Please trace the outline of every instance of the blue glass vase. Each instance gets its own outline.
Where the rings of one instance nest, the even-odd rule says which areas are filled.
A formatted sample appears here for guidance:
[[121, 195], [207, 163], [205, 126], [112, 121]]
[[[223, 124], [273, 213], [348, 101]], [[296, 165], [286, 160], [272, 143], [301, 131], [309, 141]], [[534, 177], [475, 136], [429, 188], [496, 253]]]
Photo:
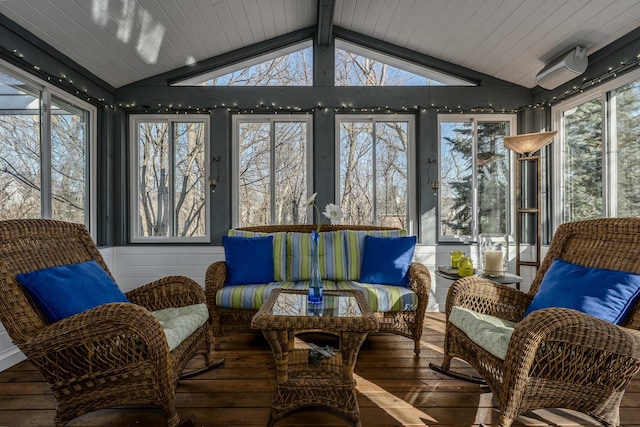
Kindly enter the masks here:
[[323, 284], [320, 273], [319, 262], [319, 233], [313, 232], [311, 235], [311, 274], [309, 279], [308, 298], [308, 304], [321, 304], [323, 301]]

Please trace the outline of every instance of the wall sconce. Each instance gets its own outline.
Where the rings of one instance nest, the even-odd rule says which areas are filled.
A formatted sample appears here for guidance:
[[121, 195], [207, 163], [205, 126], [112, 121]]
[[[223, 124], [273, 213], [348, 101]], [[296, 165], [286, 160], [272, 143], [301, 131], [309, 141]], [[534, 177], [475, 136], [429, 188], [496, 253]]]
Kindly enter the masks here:
[[215, 163], [216, 169], [216, 176], [214, 177], [210, 176], [209, 179], [210, 188], [212, 193], [214, 193], [217, 186], [220, 181], [220, 170], [219, 172], [220, 167], [219, 167], [221, 160], [219, 155], [216, 159], [216, 157], [212, 157], [211, 162]]
[[[431, 167], [433, 166], [437, 166], [437, 159], [432, 158], [428, 158], [428, 179], [431, 185], [431, 187], [434, 191], [434, 195], [437, 195], [437, 192], [439, 188], [439, 184], [440, 184], [436, 176], [436, 180], [432, 180], [431, 177]], [[437, 176], [437, 171], [436, 174]]]

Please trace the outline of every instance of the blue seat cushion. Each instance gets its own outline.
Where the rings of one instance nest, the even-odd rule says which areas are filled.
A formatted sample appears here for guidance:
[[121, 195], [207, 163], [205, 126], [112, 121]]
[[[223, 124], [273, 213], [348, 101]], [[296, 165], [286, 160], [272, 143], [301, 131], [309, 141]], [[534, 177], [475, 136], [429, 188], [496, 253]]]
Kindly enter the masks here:
[[361, 269], [359, 282], [377, 284], [403, 286], [408, 286], [409, 282], [408, 271], [413, 258], [416, 242], [416, 236], [390, 237], [365, 236]]
[[226, 280], [226, 285], [237, 285], [257, 283], [268, 283], [274, 281], [273, 235], [255, 237], [229, 236], [222, 237], [225, 254], [225, 260], [227, 269]]
[[130, 302], [110, 276], [94, 259], [74, 264], [50, 267], [27, 273], [23, 273], [16, 275], [17, 280], [25, 287], [38, 307], [47, 319], [51, 323], [96, 307], [103, 304], [115, 302]]
[[624, 321], [640, 294], [640, 275], [632, 273], [601, 268], [588, 267], [575, 264], [559, 259], [555, 259], [546, 273], [535, 296], [526, 311], [525, 316], [536, 310], [553, 307], [559, 307], [573, 309], [616, 324], [620, 324]]

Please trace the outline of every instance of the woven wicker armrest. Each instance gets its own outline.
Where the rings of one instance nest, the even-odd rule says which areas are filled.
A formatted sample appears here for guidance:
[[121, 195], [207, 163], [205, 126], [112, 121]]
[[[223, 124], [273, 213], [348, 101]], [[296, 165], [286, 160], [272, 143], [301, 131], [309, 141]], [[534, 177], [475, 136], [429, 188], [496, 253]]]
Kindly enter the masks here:
[[216, 294], [218, 290], [223, 288], [226, 277], [226, 263], [223, 261], [219, 261], [210, 265], [207, 269], [205, 277], [205, 289], [207, 301], [209, 301], [210, 307], [214, 307]]
[[[30, 359], [46, 358], [58, 360], [57, 365], [64, 364], [65, 368], [54, 371], [58, 378], [64, 376], [69, 378], [82, 375], [84, 371], [93, 372], [112, 369], [116, 366], [130, 366], [136, 359], [153, 360], [157, 363], [163, 364], [168, 356], [168, 348], [162, 327], [152, 314], [145, 308], [134, 304], [118, 302], [102, 305], [48, 325], [31, 336], [23, 345], [23, 349]], [[65, 363], [75, 359], [75, 363]], [[91, 366], [92, 360], [96, 366]]]
[[536, 311], [530, 314], [517, 325], [511, 338], [504, 364], [505, 381], [503, 390], [524, 390], [526, 382], [534, 381], [539, 386], [545, 384], [573, 384], [579, 387], [612, 391], [623, 391], [630, 380], [640, 369], [640, 331], [622, 327], [574, 310], [562, 308], [549, 308]]
[[427, 267], [420, 263], [416, 262], [411, 262], [408, 273], [409, 277], [409, 286], [419, 297], [420, 301], [427, 301], [431, 285], [431, 276]]
[[198, 304], [206, 302], [205, 294], [203, 288], [194, 280], [185, 276], [167, 276], [139, 287], [128, 292], [126, 294], [130, 301], [146, 308], [151, 311], [159, 310], [164, 308], [184, 306]]
[[497, 283], [485, 278], [474, 276], [469, 276], [458, 280], [452, 284], [447, 295], [446, 308], [447, 318], [453, 306], [458, 306], [481, 313], [516, 322], [522, 319], [522, 317], [532, 298], [530, 295], [506, 285]]

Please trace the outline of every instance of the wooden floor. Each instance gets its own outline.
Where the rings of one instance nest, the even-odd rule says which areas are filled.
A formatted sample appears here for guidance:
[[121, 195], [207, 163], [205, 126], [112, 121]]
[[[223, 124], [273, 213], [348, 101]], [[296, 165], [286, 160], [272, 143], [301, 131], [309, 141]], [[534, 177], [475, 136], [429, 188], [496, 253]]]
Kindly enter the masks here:
[[[491, 394], [485, 388], [437, 374], [428, 368], [429, 361], [439, 363], [441, 359], [444, 324], [444, 315], [440, 313], [429, 313], [425, 321], [421, 357], [414, 357], [411, 340], [393, 335], [374, 335], [369, 337], [361, 349], [356, 368], [357, 390], [363, 427], [418, 426], [475, 426], [496, 424], [498, 416]], [[196, 416], [196, 426], [230, 426], [249, 427], [266, 426], [274, 384], [275, 368], [267, 342], [258, 334], [240, 334], [224, 339], [220, 354], [227, 363], [221, 368], [181, 382], [177, 390], [177, 407], [181, 417]], [[0, 374], [0, 426], [53, 426], [55, 402], [40, 374], [29, 362], [23, 362]], [[133, 409], [121, 408], [94, 412], [75, 419], [69, 426], [163, 426], [167, 422], [162, 412], [153, 408]], [[517, 419], [513, 426], [579, 426], [600, 425], [588, 416], [571, 411], [553, 409], [530, 412]], [[316, 410], [305, 410], [291, 415], [278, 422], [275, 427], [296, 426], [344, 426], [349, 425], [340, 418], [329, 413]], [[640, 426], [640, 377], [631, 383], [622, 402], [621, 420], [623, 426]], [[454, 361], [454, 367], [467, 373], [473, 373], [462, 361]], [[194, 365], [201, 364], [203, 360], [195, 360]]]

